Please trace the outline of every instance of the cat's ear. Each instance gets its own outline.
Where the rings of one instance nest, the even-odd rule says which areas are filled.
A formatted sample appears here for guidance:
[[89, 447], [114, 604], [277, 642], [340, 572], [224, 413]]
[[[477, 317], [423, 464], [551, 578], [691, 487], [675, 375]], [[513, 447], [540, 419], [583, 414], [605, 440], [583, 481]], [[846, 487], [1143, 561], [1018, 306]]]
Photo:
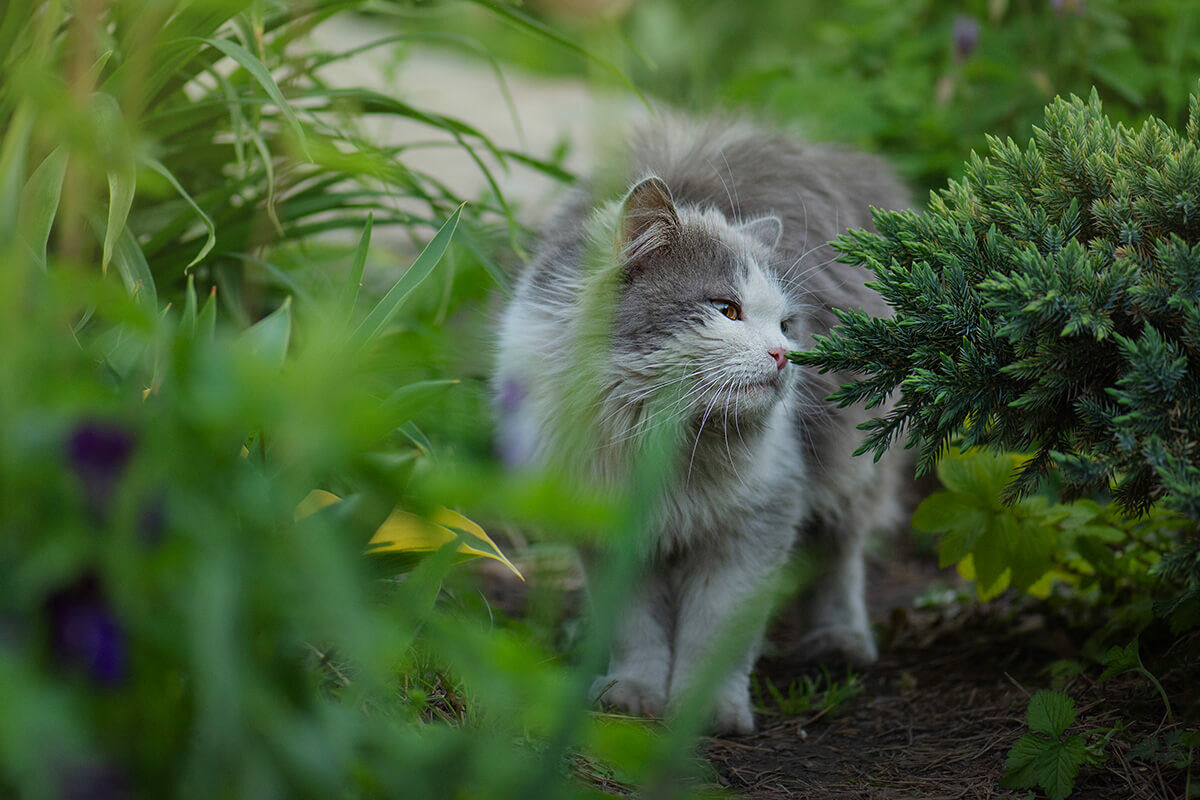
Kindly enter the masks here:
[[628, 258], [636, 258], [675, 241], [680, 234], [680, 222], [669, 189], [664, 181], [656, 176], [649, 176], [632, 187], [623, 201], [618, 232], [620, 238], [619, 245]]
[[773, 250], [777, 245], [782, 234], [782, 221], [775, 215], [761, 217], [738, 225], [738, 230], [753, 240], [763, 245], [769, 250]]

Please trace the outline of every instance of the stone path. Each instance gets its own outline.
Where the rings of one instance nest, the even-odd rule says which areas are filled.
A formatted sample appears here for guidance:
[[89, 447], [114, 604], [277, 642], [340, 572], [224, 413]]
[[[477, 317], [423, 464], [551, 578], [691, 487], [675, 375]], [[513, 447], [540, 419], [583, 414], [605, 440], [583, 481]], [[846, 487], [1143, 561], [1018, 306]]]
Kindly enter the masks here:
[[[565, 166], [573, 172], [586, 174], [604, 132], [623, 127], [648, 113], [633, 96], [598, 90], [584, 81], [537, 76], [506, 65], [500, 68], [512, 99], [512, 107], [507, 103], [491, 63], [472, 54], [420, 44], [408, 46], [408, 54], [397, 66], [394, 45], [385, 45], [324, 67], [320, 75], [334, 86], [365, 86], [388, 94], [419, 108], [459, 119], [488, 134], [498, 146], [546, 159], [564, 141], [569, 144]], [[477, 197], [488, 188], [483, 174], [467, 154], [442, 132], [417, 123], [393, 118], [364, 120], [364, 130], [382, 145], [434, 140], [447, 142], [445, 147], [421, 150], [421, 169], [436, 177], [463, 198]], [[535, 170], [513, 163], [507, 171], [500, 167], [495, 174], [502, 192], [521, 212], [522, 220], [533, 225], [541, 219], [563, 186]], [[398, 32], [367, 18], [342, 13], [317, 28], [312, 36], [316, 48], [341, 53]]]

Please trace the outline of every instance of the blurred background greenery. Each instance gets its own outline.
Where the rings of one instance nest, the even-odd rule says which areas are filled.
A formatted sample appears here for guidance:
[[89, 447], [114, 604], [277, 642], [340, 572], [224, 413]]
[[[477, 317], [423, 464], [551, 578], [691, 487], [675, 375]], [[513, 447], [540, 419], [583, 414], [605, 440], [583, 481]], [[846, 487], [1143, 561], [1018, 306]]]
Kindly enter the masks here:
[[[1024, 138], [1051, 96], [1097, 87], [1114, 117], [1132, 121], [1153, 112], [1177, 124], [1200, 58], [1191, 2], [1015, 2], [684, 2], [454, 2], [198, 0], [9, 0], [0, 17], [0, 586], [0, 795], [36, 797], [540, 797], [593, 796], [616, 780], [658, 796], [705, 795], [709, 782], [690, 750], [701, 717], [668, 731], [589, 712], [583, 693], [606, 653], [607, 629], [632, 576], [631, 555], [595, 591], [597, 612], [586, 630], [564, 626], [563, 548], [527, 542], [518, 529], [636, 538], [646, 512], [635, 496], [618, 508], [579, 500], [548, 476], [508, 476], [493, 462], [486, 381], [493, 312], [526, 245], [537, 199], [521, 187], [569, 185], [592, 115], [558, 128], [553, 108], [508, 91], [503, 76], [488, 90], [515, 120], [484, 122], [454, 112], [457, 73], [419, 68], [449, 57], [470, 75], [552, 77], [585, 94], [596, 87], [629, 109], [660, 102], [696, 110], [742, 109], [815, 138], [844, 141], [889, 155], [919, 189], [941, 185], [988, 132]], [[418, 561], [364, 557], [366, 541], [395, 507], [428, 516], [445, 505], [485, 524], [533, 581], [527, 613], [517, 620], [487, 602], [451, 544]], [[294, 509], [315, 488], [347, 499], [299, 522]], [[324, 27], [347, 19], [362, 41], [322, 38]], [[440, 167], [451, 163], [475, 177], [453, 185]]]

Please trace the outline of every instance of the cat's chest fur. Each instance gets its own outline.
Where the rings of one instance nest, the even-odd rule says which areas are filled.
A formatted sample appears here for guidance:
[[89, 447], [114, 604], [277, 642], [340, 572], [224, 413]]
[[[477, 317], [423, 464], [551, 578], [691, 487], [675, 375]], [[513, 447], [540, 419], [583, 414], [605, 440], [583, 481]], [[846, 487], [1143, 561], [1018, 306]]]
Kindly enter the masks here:
[[761, 424], [748, 431], [728, 419], [709, 420], [699, 437], [685, 438], [679, 471], [664, 492], [657, 526], [659, 555], [665, 556], [695, 549], [725, 549], [748, 537], [792, 538], [805, 509], [805, 464], [793, 437], [792, 404], [786, 400]]

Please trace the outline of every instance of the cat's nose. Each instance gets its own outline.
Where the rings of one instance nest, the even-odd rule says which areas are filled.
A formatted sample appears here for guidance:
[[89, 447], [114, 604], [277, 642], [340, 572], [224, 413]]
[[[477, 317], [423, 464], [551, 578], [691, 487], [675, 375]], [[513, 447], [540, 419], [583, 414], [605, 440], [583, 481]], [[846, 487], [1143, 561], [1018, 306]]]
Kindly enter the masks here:
[[774, 360], [778, 369], [781, 370], [787, 365], [786, 350], [780, 347], [776, 347], [768, 350], [768, 354], [773, 357]]

